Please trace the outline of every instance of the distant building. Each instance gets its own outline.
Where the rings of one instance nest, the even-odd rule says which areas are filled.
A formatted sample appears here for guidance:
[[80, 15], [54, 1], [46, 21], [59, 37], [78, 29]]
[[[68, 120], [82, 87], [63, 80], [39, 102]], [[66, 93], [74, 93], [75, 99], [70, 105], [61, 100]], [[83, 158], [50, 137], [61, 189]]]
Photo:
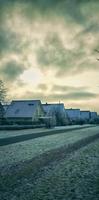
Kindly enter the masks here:
[[85, 121], [89, 121], [91, 118], [91, 112], [86, 110], [87, 111], [80, 111], [80, 118]]
[[45, 115], [43, 114], [45, 114], [40, 100], [14, 100], [16, 101], [12, 101], [10, 105], [8, 107], [5, 113], [5, 118], [10, 121], [15, 122], [38, 122], [40, 118], [41, 117]]
[[68, 124], [69, 120], [67, 115], [65, 111], [64, 104], [62, 103], [51, 104], [45, 103], [47, 104], [43, 104], [43, 108], [46, 114], [46, 117], [48, 117], [48, 116], [53, 118], [55, 125], [64, 125]]
[[71, 121], [75, 121], [80, 120], [80, 109], [75, 109], [69, 108], [71, 109], [65, 109], [65, 113], [66, 112], [68, 116]]
[[92, 121], [93, 120], [97, 118], [98, 117], [97, 112], [90, 112], [91, 116]]

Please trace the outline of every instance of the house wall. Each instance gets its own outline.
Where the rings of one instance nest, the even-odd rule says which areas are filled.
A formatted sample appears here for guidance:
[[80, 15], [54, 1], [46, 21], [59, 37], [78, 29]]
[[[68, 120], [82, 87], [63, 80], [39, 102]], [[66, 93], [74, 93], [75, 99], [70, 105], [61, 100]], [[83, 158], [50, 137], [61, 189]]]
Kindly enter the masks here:
[[6, 119], [8, 120], [6, 121], [11, 122], [15, 122], [13, 123], [22, 122], [32, 122], [32, 118], [24, 118], [26, 117], [22, 118], [24, 117], [18, 118], [20, 117], [16, 118], [18, 117], [12, 117], [14, 118], [10, 117]]
[[90, 111], [80, 111], [80, 118], [84, 120], [90, 120], [91, 116], [91, 115]]
[[97, 112], [91, 112], [91, 119], [93, 119], [97, 118]]
[[65, 109], [66, 112], [68, 116], [71, 120], [76, 120], [80, 119], [80, 109]]

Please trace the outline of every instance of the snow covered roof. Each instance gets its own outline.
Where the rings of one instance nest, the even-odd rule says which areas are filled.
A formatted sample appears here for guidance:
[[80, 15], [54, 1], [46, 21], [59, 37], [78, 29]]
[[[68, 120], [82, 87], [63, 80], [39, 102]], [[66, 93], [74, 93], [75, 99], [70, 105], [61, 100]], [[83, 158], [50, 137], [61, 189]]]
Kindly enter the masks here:
[[47, 104], [42, 104], [43, 106], [43, 108], [47, 115], [49, 115], [55, 113], [56, 111], [59, 112], [65, 112], [64, 104], [62, 103], [51, 104], [45, 103]]
[[41, 104], [40, 100], [14, 100], [16, 101], [12, 101], [7, 110], [5, 114], [5, 117], [16, 117], [14, 118], [21, 117], [32, 117], [35, 112], [36, 106], [41, 105]]
[[60, 105], [60, 103], [56, 104], [51, 104], [45, 103], [47, 104], [42, 104], [45, 111], [46, 112], [50, 110], [48, 109], [55, 109], [59, 110], [60, 109], [64, 109], [64, 104], [61, 103]]

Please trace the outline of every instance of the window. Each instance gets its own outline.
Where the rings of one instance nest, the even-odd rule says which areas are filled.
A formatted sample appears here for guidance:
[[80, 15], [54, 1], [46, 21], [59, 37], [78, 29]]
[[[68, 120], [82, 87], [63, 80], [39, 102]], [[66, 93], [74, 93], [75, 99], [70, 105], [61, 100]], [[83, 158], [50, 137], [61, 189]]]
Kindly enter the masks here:
[[31, 106], [35, 105], [32, 103], [27, 104], [30, 106]]

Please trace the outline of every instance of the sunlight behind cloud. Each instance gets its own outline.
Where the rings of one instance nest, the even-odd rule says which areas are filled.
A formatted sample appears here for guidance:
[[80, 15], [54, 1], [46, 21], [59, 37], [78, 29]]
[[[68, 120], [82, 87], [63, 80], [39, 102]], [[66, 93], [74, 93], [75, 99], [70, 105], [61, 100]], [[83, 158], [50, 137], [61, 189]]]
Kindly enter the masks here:
[[32, 84], [30, 85], [34, 87], [35, 86], [37, 86], [41, 81], [42, 83], [43, 78], [44, 78], [42, 73], [41, 72], [38, 68], [31, 68], [29, 69], [24, 71], [24, 73], [20, 76], [20, 80], [21, 80], [28, 84]]

